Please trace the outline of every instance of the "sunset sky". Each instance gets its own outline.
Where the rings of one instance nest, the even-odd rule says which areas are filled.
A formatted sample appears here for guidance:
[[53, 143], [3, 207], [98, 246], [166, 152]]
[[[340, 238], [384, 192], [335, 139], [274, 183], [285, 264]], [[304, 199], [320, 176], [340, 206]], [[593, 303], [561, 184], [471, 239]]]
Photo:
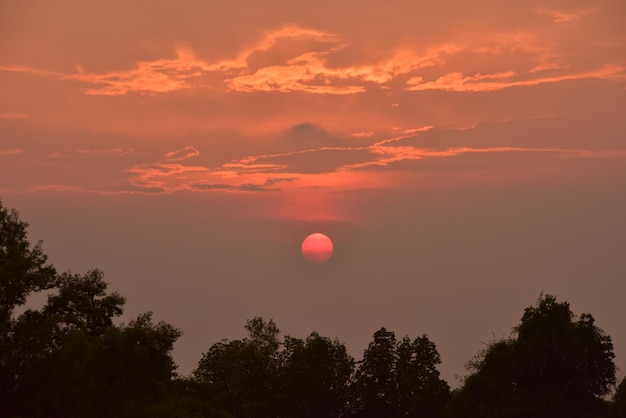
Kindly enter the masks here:
[[[273, 317], [283, 334], [304, 338], [312, 331], [341, 340], [357, 360], [380, 326], [414, 337], [425, 333], [436, 343], [443, 360], [442, 375], [455, 388], [467, 362], [491, 340], [508, 336], [526, 308], [545, 291], [569, 302], [574, 313], [592, 312], [598, 325], [613, 337], [620, 379], [626, 369], [626, 95], [626, 3], [622, 0], [477, 1], [355, 0], [338, 1], [82, 0], [31, 1], [5, 0], [0, 3], [0, 199], [30, 223], [30, 240], [44, 240], [44, 250], [58, 269], [82, 273], [93, 267], [103, 270], [110, 287], [128, 297], [124, 322], [147, 310], [184, 331], [173, 353], [183, 375], [190, 372], [211, 344], [225, 338], [242, 338], [245, 320], [254, 316]], [[302, 240], [312, 232], [323, 232], [334, 241], [334, 256], [324, 264], [311, 264], [299, 253]]]

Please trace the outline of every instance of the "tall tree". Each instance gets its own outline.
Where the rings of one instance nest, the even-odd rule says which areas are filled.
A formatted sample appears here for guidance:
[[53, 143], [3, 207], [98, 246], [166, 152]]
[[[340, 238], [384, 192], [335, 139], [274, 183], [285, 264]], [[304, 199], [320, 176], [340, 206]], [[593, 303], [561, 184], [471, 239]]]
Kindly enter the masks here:
[[20, 358], [16, 356], [15, 345], [15, 325], [14, 310], [25, 303], [27, 296], [33, 292], [52, 288], [56, 283], [56, 272], [53, 266], [47, 263], [47, 256], [43, 253], [41, 242], [32, 246], [27, 237], [27, 223], [20, 220], [18, 212], [13, 209], [5, 208], [0, 200], [0, 405], [10, 405], [20, 371]]
[[22, 416], [37, 417], [131, 417], [136, 412], [165, 399], [172, 384], [175, 368], [171, 353], [174, 344], [181, 332], [165, 322], [153, 323], [151, 312], [139, 316], [127, 325], [109, 326], [100, 336], [78, 329], [71, 330], [64, 337], [59, 347], [32, 366], [22, 378], [15, 397], [22, 402], [19, 407]]
[[[129, 416], [128, 411], [137, 410], [141, 403], [150, 403], [162, 395], [172, 380], [175, 367], [171, 355], [173, 344], [181, 332], [163, 321], [153, 325], [150, 314], [141, 315], [126, 326], [117, 327], [113, 325], [113, 318], [122, 314], [125, 299], [116, 292], [109, 292], [101, 271], [93, 270], [83, 275], [64, 273], [59, 275], [48, 262], [40, 243], [32, 247], [26, 236], [27, 223], [20, 221], [17, 211], [5, 209], [0, 203], [0, 408], [3, 416], [56, 417], [80, 417]], [[40, 290], [50, 291], [46, 304], [40, 309], [27, 309], [20, 315], [15, 315], [15, 308], [25, 304], [29, 295]]]
[[376, 417], [385, 416], [390, 418], [398, 416], [396, 383], [395, 378], [397, 355], [395, 334], [384, 327], [374, 333], [373, 339], [364, 352], [363, 359], [358, 366], [353, 387], [355, 396], [355, 404], [359, 417]]
[[241, 340], [225, 341], [214, 344], [203, 356], [193, 374], [196, 380], [202, 383], [208, 383], [215, 386], [227, 408], [234, 416], [252, 418], [275, 417], [279, 408], [279, 352], [280, 342], [278, 338], [279, 331], [272, 319], [268, 322], [258, 317], [247, 321], [245, 328], [248, 332], [248, 337]]
[[411, 341], [407, 336], [400, 341], [397, 348], [398, 356], [396, 368], [396, 377], [398, 396], [398, 404], [403, 416], [410, 417], [430, 418], [439, 416], [448, 399], [450, 390], [448, 384], [440, 376], [437, 366], [441, 363], [441, 359], [434, 343], [428, 339], [425, 334]]
[[471, 365], [473, 372], [467, 379], [457, 399], [455, 416], [472, 417], [552, 417], [556, 416], [581, 417], [595, 417], [603, 406], [601, 397], [609, 393], [616, 381], [612, 340], [596, 325], [591, 314], [583, 314], [577, 317], [571, 312], [568, 302], [557, 302], [553, 295], [541, 296], [536, 305], [526, 309], [519, 325], [515, 328], [513, 338], [493, 343]]
[[32, 246], [27, 237], [27, 223], [20, 220], [18, 212], [13, 209], [5, 208], [0, 200], [0, 321], [1, 331], [5, 332], [14, 309], [24, 304], [28, 295], [32, 292], [52, 288], [55, 284], [56, 271], [53, 266], [47, 263], [47, 256], [43, 253], [41, 241]]
[[48, 297], [47, 303], [40, 310], [28, 309], [22, 314], [12, 320], [10, 338], [11, 345], [9, 351], [14, 371], [14, 375], [18, 380], [20, 375], [25, 374], [39, 361], [49, 355], [63, 344], [65, 336], [72, 331], [80, 331], [92, 336], [101, 336], [112, 324], [113, 318], [122, 314], [125, 299], [116, 292], [107, 293], [107, 285], [100, 270], [93, 270], [84, 275], [64, 273], [55, 280], [56, 288]]
[[284, 349], [281, 353], [280, 377], [281, 417], [322, 418], [337, 418], [344, 415], [348, 399], [349, 384], [354, 368], [354, 360], [348, 354], [344, 345], [338, 341], [323, 337], [313, 331], [305, 341], [290, 337], [284, 337]]
[[348, 354], [344, 345], [338, 341], [323, 337], [314, 332], [305, 340], [286, 336], [282, 343], [278, 338], [279, 331], [273, 321], [267, 322], [261, 318], [254, 318], [246, 322], [247, 337], [241, 340], [223, 341], [213, 344], [203, 356], [194, 374], [196, 383], [211, 385], [223, 401], [228, 411], [235, 417], [336, 418], [343, 416], [348, 399], [349, 384], [354, 368], [354, 361]]
[[446, 403], [449, 395], [449, 386], [440, 376], [437, 366], [441, 361], [435, 345], [424, 335], [412, 340], [408, 336], [397, 342], [393, 332], [382, 328], [374, 334], [374, 339], [365, 351], [363, 359], [356, 373], [353, 389], [353, 394], [356, 416], [361, 417], [438, 417]]

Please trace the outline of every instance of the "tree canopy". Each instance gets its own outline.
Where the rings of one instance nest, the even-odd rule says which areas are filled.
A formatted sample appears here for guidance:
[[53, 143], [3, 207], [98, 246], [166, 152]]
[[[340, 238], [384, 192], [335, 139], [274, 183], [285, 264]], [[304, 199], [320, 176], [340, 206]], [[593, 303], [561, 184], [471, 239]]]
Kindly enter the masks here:
[[616, 382], [613, 347], [610, 337], [597, 327], [592, 316], [586, 313], [576, 317], [571, 311], [568, 302], [558, 302], [554, 295], [544, 295], [538, 300], [536, 305], [525, 309], [519, 325], [515, 327], [513, 337], [493, 343], [470, 364], [471, 373], [455, 398], [455, 416], [470, 417], [552, 417], [557, 416], [580, 417], [595, 417], [603, 407], [602, 397], [610, 393]]
[[[101, 270], [91, 270], [85, 274], [57, 273], [43, 252], [41, 242], [31, 246], [26, 234], [27, 224], [20, 220], [16, 211], [4, 208], [0, 202], [0, 401], [4, 417], [86, 417], [131, 416], [129, 411], [137, 411], [164, 396], [175, 375], [175, 364], [171, 355], [174, 343], [182, 332], [165, 322], [152, 323], [152, 313], [141, 314], [127, 325], [114, 325], [113, 319], [123, 313], [125, 298], [116, 292], [109, 292]], [[41, 309], [28, 308], [20, 314], [16, 314], [16, 308], [25, 304], [29, 295], [40, 290], [48, 290], [47, 301]]]
[[274, 323], [257, 317], [248, 321], [245, 327], [249, 336], [241, 340], [217, 342], [203, 356], [193, 376], [200, 381], [215, 385], [233, 416], [249, 417], [340, 417], [347, 403], [348, 387], [354, 366], [354, 360], [348, 355], [344, 344], [325, 338], [314, 332], [305, 340], [287, 336], [280, 342], [278, 329]]
[[373, 340], [365, 351], [354, 380], [354, 397], [356, 417], [438, 417], [446, 403], [449, 393], [449, 386], [440, 376], [436, 367], [442, 362], [435, 346], [425, 334], [412, 340], [407, 336], [398, 342], [393, 332], [381, 327], [374, 335]]

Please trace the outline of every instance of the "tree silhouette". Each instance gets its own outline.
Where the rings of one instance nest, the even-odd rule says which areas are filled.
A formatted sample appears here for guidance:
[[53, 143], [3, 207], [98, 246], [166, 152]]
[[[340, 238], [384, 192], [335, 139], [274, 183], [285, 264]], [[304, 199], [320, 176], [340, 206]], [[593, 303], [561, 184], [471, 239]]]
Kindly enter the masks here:
[[519, 325], [514, 329], [515, 337], [494, 343], [470, 365], [474, 372], [467, 378], [463, 387], [455, 400], [456, 405], [452, 409], [457, 417], [552, 417], [556, 416], [579, 417], [595, 417], [603, 407], [601, 397], [609, 393], [615, 382], [615, 371], [613, 347], [610, 337], [595, 325], [593, 317], [589, 314], [583, 314], [576, 318], [571, 311], [567, 302], [557, 303], [555, 296], [547, 295], [540, 298], [537, 304], [526, 309]]
[[305, 340], [286, 336], [282, 343], [278, 338], [279, 331], [272, 319], [268, 322], [258, 317], [247, 321], [246, 326], [249, 336], [241, 340], [223, 341], [213, 344], [203, 356], [193, 375], [197, 382], [212, 385], [230, 413], [237, 417], [295, 417], [337, 418], [343, 416], [348, 400], [348, 388], [354, 367], [354, 361], [347, 353], [345, 346], [337, 340], [331, 340], [314, 332]]
[[404, 417], [439, 417], [449, 397], [450, 387], [441, 377], [436, 367], [441, 363], [440, 356], [434, 343], [429, 340], [425, 334], [411, 341], [407, 336], [400, 341], [397, 348], [398, 356], [396, 368], [396, 378], [398, 394], [398, 404]]
[[257, 317], [247, 321], [245, 327], [249, 335], [242, 340], [224, 341], [214, 344], [203, 356], [193, 374], [197, 381], [214, 385], [220, 397], [224, 402], [228, 410], [237, 417], [276, 417], [278, 408], [279, 364], [279, 355], [278, 351], [280, 344], [278, 337], [279, 331], [273, 321], [266, 322], [261, 318]]
[[623, 378], [621, 382], [617, 387], [616, 393], [614, 395], [612, 401], [612, 413], [611, 418], [626, 418], [626, 378]]
[[19, 352], [15, 350], [15, 321], [13, 314], [15, 308], [24, 304], [28, 295], [32, 292], [52, 288], [55, 284], [56, 272], [53, 266], [47, 263], [47, 258], [42, 249], [40, 242], [33, 246], [28, 240], [26, 232], [28, 224], [20, 220], [18, 212], [4, 207], [0, 200], [0, 405], [10, 406], [13, 402], [13, 393], [17, 384], [22, 360], [19, 356]]
[[[26, 223], [20, 221], [16, 211], [5, 209], [0, 203], [0, 414], [11, 417], [125, 417], [165, 397], [173, 381], [175, 366], [170, 353], [181, 332], [165, 322], [152, 323], [151, 313], [140, 315], [126, 326], [114, 326], [113, 318], [121, 315], [125, 299], [116, 292], [108, 292], [102, 273], [95, 269], [83, 275], [64, 273], [59, 275], [48, 262], [40, 244], [31, 246], [26, 237]], [[33, 292], [46, 289], [50, 291], [46, 304], [40, 309], [27, 309], [20, 315], [14, 315], [15, 308], [25, 303], [28, 296]]]
[[424, 335], [412, 341], [408, 336], [397, 342], [393, 332], [382, 328], [374, 334], [374, 339], [365, 351], [363, 359], [357, 370], [353, 387], [355, 413], [357, 417], [438, 417], [445, 405], [449, 395], [449, 385], [442, 380], [436, 367], [441, 361], [435, 345]]
[[373, 340], [364, 352], [363, 359], [358, 366], [353, 387], [357, 417], [375, 417], [380, 416], [393, 417], [397, 416], [397, 398], [395, 376], [395, 369], [397, 358], [396, 342], [395, 333], [382, 328], [374, 333]]
[[39, 361], [23, 376], [15, 397], [23, 401], [19, 409], [24, 416], [38, 417], [126, 417], [132, 411], [137, 411], [166, 397], [174, 375], [175, 365], [171, 356], [173, 345], [181, 332], [165, 322], [153, 323], [151, 312], [139, 316], [127, 325], [107, 327], [101, 335], [96, 335], [77, 329], [68, 332], [59, 347]]
[[338, 341], [323, 337], [313, 331], [305, 341], [290, 337], [285, 337], [284, 344], [284, 349], [281, 353], [281, 416], [288, 417], [315, 418], [338, 418], [345, 414], [345, 410], [348, 400], [348, 390], [350, 381], [354, 368], [354, 360], [348, 354], [344, 345]]
[[34, 291], [49, 289], [55, 285], [56, 272], [53, 266], [47, 263], [47, 256], [43, 253], [41, 242], [33, 245], [29, 242], [26, 235], [28, 224], [20, 220], [18, 212], [14, 208], [10, 210], [4, 207], [0, 200], [0, 326], [6, 327], [15, 308], [24, 304], [28, 295]]

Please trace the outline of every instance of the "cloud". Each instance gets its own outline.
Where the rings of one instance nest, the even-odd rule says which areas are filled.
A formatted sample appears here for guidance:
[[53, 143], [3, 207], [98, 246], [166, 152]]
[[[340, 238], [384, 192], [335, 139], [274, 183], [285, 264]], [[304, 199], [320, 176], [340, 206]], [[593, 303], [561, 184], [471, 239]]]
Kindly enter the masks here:
[[252, 48], [243, 52], [240, 56], [240, 60], [247, 59], [254, 51], [265, 51], [270, 49], [276, 45], [279, 40], [284, 39], [314, 40], [320, 42], [334, 44], [341, 44], [342, 40], [339, 35], [309, 28], [305, 28], [294, 24], [287, 24], [278, 29], [267, 31], [263, 39]]
[[322, 147], [279, 154], [267, 155], [259, 155], [241, 162], [243, 165], [253, 163], [251, 164], [268, 163], [274, 165], [277, 171], [287, 173], [303, 173], [303, 174], [335, 172], [339, 170], [348, 163], [354, 163], [368, 161], [372, 158], [372, 152], [366, 147], [360, 146], [354, 147], [346, 146], [344, 147]]
[[[408, 75], [416, 70], [443, 65], [448, 58], [467, 49], [453, 43], [445, 43], [427, 48], [420, 52], [404, 47], [399, 47], [385, 58], [365, 65], [334, 66], [329, 64], [329, 57], [340, 54], [349, 46], [339, 35], [293, 25], [268, 32], [255, 46], [239, 53], [235, 59], [215, 62], [208, 62], [197, 57], [192, 49], [179, 47], [176, 51], [176, 57], [137, 62], [134, 69], [114, 71], [103, 73], [86, 72], [79, 65], [77, 73], [63, 74], [19, 66], [0, 66], [0, 70], [26, 72], [34, 75], [51, 76], [61, 79], [77, 81], [93, 85], [82, 90], [88, 95], [125, 95], [133, 92], [154, 94], [171, 92], [192, 88], [219, 88], [225, 85], [228, 90], [239, 92], [298, 92], [328, 95], [348, 95], [366, 92], [369, 86], [383, 86], [400, 76]], [[289, 51], [287, 59], [281, 58], [280, 48], [285, 40], [306, 41], [298, 52]], [[251, 63], [259, 52], [269, 56], [259, 68], [251, 68]], [[223, 85], [215, 84], [221, 78]]]
[[438, 90], [460, 92], [487, 92], [500, 90], [513, 87], [531, 86], [548, 83], [554, 83], [563, 81], [585, 79], [617, 79], [622, 80], [626, 78], [624, 72], [625, 68], [618, 65], [608, 65], [600, 69], [573, 74], [569, 74], [547, 77], [541, 77], [530, 79], [519, 79], [519, 75], [513, 71], [490, 74], [476, 74], [472, 76], [465, 76], [460, 72], [449, 73], [433, 81], [425, 82], [422, 77], [412, 77], [407, 82], [407, 90], [411, 91]]
[[193, 51], [181, 48], [176, 51], [176, 58], [170, 59], [162, 59], [138, 62], [135, 69], [98, 74], [81, 71], [61, 77], [63, 79], [80, 81], [98, 86], [82, 90], [87, 94], [92, 95], [124, 95], [131, 92], [148, 93], [165, 93], [193, 87], [193, 81], [207, 72], [216, 71], [219, 67], [212, 66], [196, 58]]
[[24, 149], [18, 148], [15, 148], [11, 149], [0, 149], [0, 156], [7, 156], [20, 154], [24, 152]]
[[434, 126], [430, 125], [426, 125], [428, 126], [424, 126], [416, 128], [412, 128], [406, 129], [402, 131], [405, 134], [414, 134], [424, 132], [426, 132], [434, 128]]
[[352, 137], [359, 138], [368, 138], [376, 135], [375, 134], [375, 133], [371, 131], [365, 131], [361, 132], [356, 132], [351, 134]]
[[[588, 114], [583, 118], [546, 118], [480, 125], [463, 129], [435, 129], [431, 126], [406, 129], [402, 135], [364, 144], [371, 136], [364, 136], [358, 144], [332, 147], [310, 142], [310, 148], [277, 153], [251, 155], [212, 167], [186, 163], [189, 157], [200, 157], [200, 151], [194, 147], [187, 146], [175, 151], [165, 153], [161, 160], [151, 164], [139, 165], [127, 171], [131, 174], [130, 183], [136, 186], [158, 188], [168, 192], [185, 190], [206, 191], [252, 192], [269, 191], [295, 193], [299, 190], [345, 189], [387, 187], [398, 180], [396, 170], [406, 173], [419, 172], [425, 168], [439, 172], [453, 161], [455, 167], [467, 170], [482, 170], [490, 167], [497, 171], [508, 164], [526, 168], [558, 159], [625, 158], [624, 150], [616, 147], [620, 143], [606, 136], [602, 144], [596, 142], [596, 148], [589, 148], [595, 127], [609, 124], [615, 130], [619, 125], [620, 115], [612, 113]], [[291, 138], [312, 138], [327, 132], [317, 124], [305, 123], [293, 126], [288, 132]], [[535, 139], [538, 132], [553, 132], [554, 138], [541, 136], [541, 140]], [[286, 146], [297, 147], [297, 141], [290, 141]]]
[[249, 192], [270, 191], [277, 191], [281, 189], [271, 188], [273, 189], [271, 189], [261, 185], [259, 185], [248, 183], [244, 183], [244, 184], [237, 186], [237, 190]]
[[287, 135], [291, 140], [298, 141], [318, 141], [321, 139], [326, 139], [329, 135], [327, 131], [326, 131], [317, 124], [312, 123], [308, 122], [304, 122], [293, 126], [288, 130]]
[[49, 77], [55, 77], [59, 78], [65, 76], [66, 74], [58, 72], [51, 71], [39, 69], [27, 66], [19, 65], [0, 65], [0, 71], [11, 72], [24, 73], [36, 76]]
[[90, 190], [80, 186], [63, 184], [44, 184], [38, 185], [32, 187], [27, 191], [34, 192], [56, 191], [61, 192], [79, 192], [90, 191]]
[[235, 187], [231, 185], [225, 184], [213, 184], [205, 183], [199, 182], [201, 183], [193, 183], [188, 186], [192, 189], [201, 190], [233, 190]]
[[281, 177], [274, 175], [267, 177], [267, 173], [275, 172], [277, 168], [274, 164], [238, 163], [226, 163], [216, 169], [198, 165], [188, 165], [184, 162], [189, 158], [199, 156], [200, 152], [192, 146], [187, 146], [181, 149], [165, 153], [162, 159], [153, 163], [136, 165], [126, 170], [130, 175], [128, 182], [136, 190], [160, 190], [166, 193], [186, 190], [205, 191], [234, 191], [245, 192], [276, 191], [280, 189], [270, 187], [277, 183], [295, 181], [293, 177]]
[[0, 113], [0, 119], [21, 119], [26, 118], [29, 116], [23, 113], [13, 112], [8, 112], [6, 113]]
[[560, 158], [586, 158], [597, 159], [620, 158], [626, 158], [626, 150], [569, 150], [569, 151], [557, 156]]
[[591, 8], [590, 9], [572, 10], [545, 9], [544, 9], [541, 8], [536, 10], [537, 13], [543, 15], [547, 15], [551, 17], [554, 23], [559, 23], [570, 22], [574, 21], [591, 14], [598, 13], [599, 10]]
[[293, 182], [298, 180], [298, 177], [269, 177], [265, 179], [265, 185], [273, 185], [277, 183], [284, 182]]
[[[620, 134], [624, 127], [623, 112], [613, 111], [563, 117], [538, 118], [478, 125], [465, 129], [422, 127], [405, 129], [399, 135], [383, 139], [367, 135], [355, 140], [349, 132], [340, 137], [329, 136], [322, 126], [308, 122], [296, 125], [286, 131], [288, 141], [280, 140], [279, 145], [291, 150], [273, 153], [258, 153], [207, 165], [200, 146], [187, 145], [163, 152], [156, 158], [138, 154], [133, 148], [76, 148], [48, 154], [47, 162], [64, 162], [65, 168], [37, 165], [38, 170], [30, 170], [33, 174], [24, 179], [24, 190], [40, 191], [45, 190], [86, 191], [102, 193], [145, 193], [206, 192], [252, 193], [273, 191], [272, 196], [293, 195], [290, 199], [300, 199], [306, 191], [318, 193], [407, 186], [425, 172], [445, 175], [450, 179], [461, 172], [476, 172], [509, 173], [514, 170], [538, 171], [581, 161], [626, 159], [626, 154]], [[23, 148], [0, 149], [0, 155], [13, 155], [23, 153]], [[341, 146], [328, 146], [314, 138], [324, 135]], [[129, 155], [129, 159], [114, 159], [112, 165], [109, 156]], [[304, 138], [307, 148], [300, 150]], [[243, 148], [241, 154], [250, 150]], [[33, 166], [39, 162], [28, 162]]]
[[257, 91], [302, 92], [321, 94], [334, 94], [339, 95], [361, 93], [366, 91], [369, 84], [382, 85], [391, 81], [398, 76], [415, 70], [440, 64], [444, 62], [444, 56], [458, 51], [458, 47], [451, 44], [444, 44], [434, 48], [429, 48], [421, 55], [413, 51], [401, 48], [388, 58], [369, 65], [338, 67], [329, 65], [328, 60], [329, 55], [340, 52], [347, 44], [341, 44], [332, 49], [316, 52], [306, 52], [287, 61], [283, 64], [267, 66], [250, 73], [240, 75], [226, 80], [230, 89], [236, 91], [253, 92]]
[[90, 188], [85, 191], [107, 194], [159, 194], [167, 192], [164, 188], [153, 186], [142, 186], [125, 182], [121, 183], [107, 186], [99, 186]]
[[[348, 95], [361, 94], [374, 89], [391, 89], [395, 80], [405, 84], [407, 91], [440, 90], [466, 92], [484, 92], [585, 78], [614, 78], [624, 71], [624, 67], [611, 62], [597, 63], [601, 68], [594, 70], [577, 70], [565, 57], [559, 46], [560, 38], [546, 44], [546, 34], [537, 28], [479, 35], [445, 41], [418, 48], [400, 44], [381, 54], [357, 64], [343, 58], [349, 55], [353, 45], [339, 34], [291, 24], [267, 31], [251, 46], [236, 52], [232, 58], [212, 61], [198, 57], [192, 48], [177, 47], [174, 57], [137, 62], [133, 68], [100, 73], [86, 71], [78, 65], [76, 73], [64, 74], [22, 66], [1, 66], [0, 70], [26, 73], [78, 82], [84, 85], [83, 92], [89, 95], [165, 94], [188, 89], [251, 93], [273, 92], [327, 95]], [[568, 12], [541, 8], [537, 13], [550, 15], [558, 22], [572, 21], [596, 11], [589, 9]], [[478, 72], [458, 71], [469, 63], [477, 67]], [[539, 76], [546, 71], [553, 71], [550, 76]]]
[[182, 149], [166, 153], [164, 157], [165, 161], [180, 161], [200, 155], [199, 151], [195, 148], [191, 146], [187, 146]]
[[189, 186], [192, 189], [206, 191], [231, 191], [254, 192], [279, 191], [281, 189], [273, 188], [268, 188], [263, 185], [253, 184], [249, 183], [245, 183], [240, 185], [220, 184], [194, 183]]
[[122, 156], [136, 153], [133, 148], [129, 148], [125, 149], [121, 148], [114, 148], [112, 149], [82, 149], [66, 150], [54, 152], [49, 154], [47, 158], [74, 158], [82, 156], [93, 156], [97, 155], [114, 156]]
[[[32, 75], [53, 77], [63, 80], [71, 80], [93, 85], [83, 89], [85, 94], [111, 96], [124, 95], [135, 92], [153, 94], [173, 92], [194, 87], [207, 88], [220, 87], [209, 83], [211, 74], [220, 74], [226, 77], [248, 71], [248, 60], [255, 52], [266, 51], [272, 48], [282, 39], [309, 40], [337, 45], [340, 40], [337, 35], [316, 30], [299, 27], [295, 25], [286, 25], [279, 29], [267, 32], [255, 46], [239, 53], [235, 59], [210, 62], [197, 58], [193, 50], [186, 48], [176, 48], [176, 57], [137, 62], [135, 68], [102, 73], [88, 72], [78, 65], [76, 73], [67, 74], [42, 70], [26, 66], [0, 66], [0, 70], [27, 73]], [[245, 76], [239, 81], [237, 77], [225, 82], [234, 86], [245, 85]], [[295, 81], [292, 76], [293, 91], [311, 88]], [[326, 85], [325, 89], [330, 93], [343, 93], [345, 89]], [[283, 87], [289, 91], [288, 86]]]

